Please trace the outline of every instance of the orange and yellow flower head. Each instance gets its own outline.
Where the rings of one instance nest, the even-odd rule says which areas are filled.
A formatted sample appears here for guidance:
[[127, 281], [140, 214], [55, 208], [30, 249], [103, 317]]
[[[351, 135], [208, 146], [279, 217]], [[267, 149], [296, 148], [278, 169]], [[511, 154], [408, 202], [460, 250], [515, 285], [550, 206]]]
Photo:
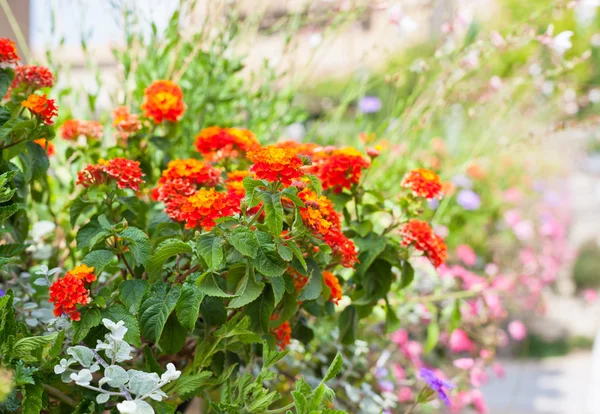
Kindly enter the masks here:
[[212, 188], [202, 188], [187, 199], [186, 203], [182, 205], [181, 209], [183, 218], [186, 224], [186, 228], [196, 228], [201, 227], [208, 231], [215, 226], [215, 220], [224, 217], [232, 216], [240, 211], [240, 207], [239, 200], [232, 197], [227, 192], [219, 192]]
[[338, 278], [332, 273], [327, 271], [323, 271], [323, 275], [325, 283], [330, 289], [331, 293], [329, 300], [333, 303], [337, 305], [342, 297], [342, 289], [339, 282]]
[[7, 65], [13, 65], [17, 63], [19, 59], [16, 48], [14, 42], [7, 38], [0, 38], [0, 67]]
[[254, 151], [250, 151], [246, 156], [253, 164], [250, 170], [260, 179], [265, 179], [272, 182], [279, 181], [286, 185], [290, 185], [293, 179], [303, 176], [302, 168], [303, 163], [295, 150], [281, 148], [271, 145]]
[[174, 160], [169, 162], [166, 170], [163, 171], [158, 184], [162, 184], [180, 178], [191, 183], [206, 186], [214, 186], [220, 182], [220, 171], [209, 164], [196, 159], [187, 159], [183, 160]]
[[143, 101], [141, 108], [145, 117], [152, 119], [157, 125], [164, 121], [177, 122], [183, 115], [186, 108], [183, 99], [183, 93], [180, 87], [174, 82], [167, 80], [159, 80], [154, 82], [145, 89]]
[[447, 247], [443, 239], [438, 235], [434, 233], [431, 227], [427, 222], [415, 219], [411, 219], [400, 228], [400, 232], [402, 239], [401, 244], [406, 247], [413, 246], [416, 250], [421, 252], [426, 255], [434, 266], [438, 267], [445, 262], [447, 255]]
[[55, 99], [48, 99], [46, 95], [31, 94], [26, 100], [21, 103], [22, 107], [27, 108], [31, 113], [34, 116], [46, 125], [53, 125], [54, 123], [53, 118], [58, 115], [58, 108], [55, 103]]
[[369, 168], [370, 164], [369, 159], [363, 156], [364, 155], [354, 148], [350, 147], [342, 149], [336, 149], [328, 153], [316, 153], [313, 159], [315, 173], [322, 183], [324, 189], [332, 189], [335, 193], [339, 193], [344, 189], [350, 189], [355, 185], [359, 183], [363, 169]]
[[39, 145], [46, 150], [46, 152], [49, 157], [55, 154], [55, 148], [54, 143], [43, 138], [39, 139], [34, 140], [35, 143]]
[[233, 158], [244, 157], [247, 152], [260, 148], [260, 145], [255, 135], [250, 130], [235, 128], [224, 128], [214, 126], [203, 129], [196, 137], [195, 144], [196, 150], [202, 154], [208, 160], [213, 161], [217, 161], [228, 158]]
[[91, 283], [96, 280], [93, 267], [89, 267], [83, 264], [66, 273], [64, 277], [58, 279], [49, 287], [49, 293], [50, 297], [49, 302], [54, 304], [54, 316], [66, 315], [75, 321], [80, 320], [80, 313], [77, 309], [77, 305], [87, 305], [90, 301], [89, 294], [91, 293], [85, 285]]
[[131, 114], [128, 107], [124, 106], [121, 106], [114, 109], [113, 114], [113, 126], [116, 130], [116, 134], [119, 139], [125, 140], [129, 138], [130, 136], [135, 134], [142, 128], [142, 124], [140, 120], [138, 115]]
[[410, 189], [415, 197], [422, 197], [429, 200], [437, 198], [437, 199], [441, 199], [443, 195], [443, 187], [439, 176], [432, 171], [423, 168], [419, 168], [410, 171], [404, 176], [400, 186]]
[[37, 90], [44, 88], [49, 88], [54, 85], [55, 79], [51, 71], [47, 67], [32, 65], [22, 65], [15, 68], [15, 77], [11, 85], [11, 89], [23, 86], [26, 86], [30, 91]]
[[91, 140], [96, 140], [101, 138], [103, 133], [103, 125], [96, 121], [92, 121], [71, 119], [64, 122], [60, 128], [60, 134], [63, 139], [71, 141], [77, 141], [81, 136]]
[[139, 192], [139, 185], [143, 182], [142, 178], [144, 175], [140, 168], [139, 162], [123, 158], [115, 158], [110, 160], [99, 160], [98, 164], [89, 165], [82, 171], [78, 172], [78, 179], [76, 184], [81, 185], [86, 188], [99, 185], [105, 183], [110, 179], [114, 180], [119, 188], [124, 189], [132, 189]]

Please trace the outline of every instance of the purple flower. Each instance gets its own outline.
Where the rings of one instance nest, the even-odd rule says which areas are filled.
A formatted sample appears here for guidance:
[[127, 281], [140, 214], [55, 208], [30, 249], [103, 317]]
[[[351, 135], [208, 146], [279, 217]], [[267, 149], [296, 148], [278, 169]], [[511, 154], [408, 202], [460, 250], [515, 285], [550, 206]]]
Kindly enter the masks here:
[[391, 393], [393, 392], [395, 387], [393, 382], [389, 380], [380, 380], [379, 382], [379, 386], [382, 392], [387, 392]]
[[457, 195], [457, 200], [458, 204], [466, 210], [474, 210], [478, 209], [481, 205], [481, 200], [478, 194], [471, 190], [463, 189]]
[[382, 106], [382, 102], [378, 97], [374, 96], [365, 96], [358, 102], [358, 108], [360, 112], [365, 114], [378, 112]]
[[430, 209], [435, 210], [439, 207], [440, 203], [438, 199], [434, 198], [435, 199], [428, 200], [427, 203]]
[[472, 180], [465, 175], [464, 174], [460, 174], [455, 176], [452, 178], [452, 181], [456, 186], [468, 189], [472, 189]]
[[0, 288], [0, 297], [2, 297], [6, 295], [6, 294], [5, 290], [4, 290]]
[[[430, 388], [437, 393], [439, 398], [448, 406], [450, 406], [450, 401], [446, 392], [451, 389], [455, 388], [455, 385], [438, 377], [432, 370], [422, 367], [420, 370], [420, 374], [421, 378], [425, 381]], [[443, 389], [446, 388], [446, 390]]]

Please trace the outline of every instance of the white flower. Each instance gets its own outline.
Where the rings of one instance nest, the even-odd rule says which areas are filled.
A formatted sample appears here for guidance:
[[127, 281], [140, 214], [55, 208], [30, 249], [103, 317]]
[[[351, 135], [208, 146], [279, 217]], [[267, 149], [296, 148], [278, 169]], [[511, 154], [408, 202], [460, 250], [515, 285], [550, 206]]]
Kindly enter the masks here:
[[75, 381], [78, 385], [89, 385], [92, 380], [92, 375], [90, 370], [88, 369], [83, 369], [76, 373], [72, 373], [70, 376], [71, 380]]
[[321, 33], [317, 32], [311, 34], [308, 40], [308, 44], [311, 49], [315, 49], [316, 48], [322, 43], [323, 37]]
[[102, 321], [105, 327], [111, 331], [110, 337], [116, 341], [123, 340], [124, 336], [128, 330], [124, 325], [124, 321], [120, 321], [115, 324], [114, 322], [108, 319], [104, 318]]
[[574, 33], [571, 31], [564, 31], [555, 36], [549, 47], [557, 52], [561, 56], [568, 50], [573, 46], [570, 40]]
[[166, 367], [167, 371], [161, 375], [161, 380], [163, 383], [167, 383], [174, 380], [178, 379], [181, 374], [181, 372], [175, 369], [175, 368], [174, 364], [170, 363], [168, 363]]
[[589, 101], [593, 103], [597, 103], [600, 102], [600, 88], [594, 88], [589, 91], [588, 96]]
[[66, 370], [70, 364], [67, 360], [63, 358], [63, 359], [60, 360], [59, 364], [58, 364], [54, 366], [54, 370], [55, 374], [61, 374], [66, 371]]
[[136, 402], [134, 401], [123, 401], [122, 403], [118, 403], [117, 405], [117, 409], [118, 409], [120, 413], [128, 414], [132, 414], [136, 412], [137, 408]]
[[497, 91], [498, 90], [502, 88], [503, 83], [501, 78], [497, 76], [493, 76], [490, 80], [490, 86], [492, 89]]
[[[53, 222], [45, 220], [34, 223], [30, 232], [30, 236], [35, 243], [40, 243], [45, 235], [49, 234], [55, 230], [56, 226]], [[47, 273], [47, 267], [46, 270]]]

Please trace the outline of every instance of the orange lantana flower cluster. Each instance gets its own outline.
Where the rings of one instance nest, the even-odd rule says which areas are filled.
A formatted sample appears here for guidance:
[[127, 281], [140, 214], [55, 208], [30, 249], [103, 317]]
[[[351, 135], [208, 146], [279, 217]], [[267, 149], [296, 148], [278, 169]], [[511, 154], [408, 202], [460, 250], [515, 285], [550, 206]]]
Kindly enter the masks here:
[[177, 122], [183, 115], [185, 111], [185, 104], [183, 100], [183, 93], [180, 87], [174, 82], [167, 80], [159, 80], [154, 82], [144, 90], [144, 99], [141, 108], [145, 117], [153, 119], [156, 124], [160, 124], [164, 121]]
[[71, 119], [64, 122], [60, 129], [60, 133], [63, 139], [73, 141], [77, 141], [80, 136], [83, 136], [89, 139], [98, 139], [102, 137], [103, 131], [103, 125], [96, 121], [92, 121]]
[[352, 268], [357, 261], [357, 252], [354, 243], [343, 234], [340, 218], [331, 201], [325, 196], [319, 196], [311, 190], [306, 189], [300, 192], [299, 196], [307, 206], [300, 209], [301, 216], [304, 224], [313, 231], [313, 233], [331, 247], [335, 256], [339, 257], [341, 264], [345, 267]]
[[162, 201], [165, 205], [165, 211], [168, 216], [177, 221], [184, 221], [185, 216], [182, 212], [182, 206], [186, 203], [188, 198], [194, 194], [200, 186], [213, 186], [220, 182], [220, 171], [209, 164], [195, 159], [187, 159], [185, 160], [176, 160], [170, 161], [167, 168], [162, 174], [157, 187], [152, 190], [152, 198], [156, 201]]
[[354, 148], [350, 147], [342, 149], [335, 149], [329, 152], [318, 152], [313, 159], [315, 175], [321, 180], [324, 189], [332, 189], [335, 193], [339, 193], [344, 189], [350, 190], [353, 186], [359, 183], [363, 169], [369, 168], [370, 162], [364, 155]]
[[181, 206], [181, 216], [186, 223], [186, 228], [202, 227], [206, 230], [212, 229], [215, 225], [215, 220], [235, 214], [240, 211], [240, 206], [239, 199], [232, 197], [228, 192], [219, 192], [212, 188], [202, 188], [187, 199], [186, 203]]
[[116, 134], [119, 138], [124, 140], [128, 138], [132, 135], [136, 133], [142, 128], [142, 124], [140, 120], [138, 115], [131, 114], [129, 110], [126, 106], [121, 106], [114, 109], [113, 114], [113, 125], [116, 130]]
[[30, 92], [36, 90], [43, 88], [48, 88], [54, 86], [55, 79], [50, 70], [46, 67], [33, 65], [23, 65], [15, 67], [15, 77], [11, 85], [11, 89], [23, 86], [26, 86]]
[[419, 168], [410, 171], [404, 176], [401, 185], [405, 188], [410, 189], [415, 197], [422, 197], [430, 200], [436, 198], [441, 199], [443, 195], [443, 190], [440, 178], [435, 172], [423, 168]]
[[139, 162], [123, 158], [115, 158], [107, 161], [102, 159], [96, 164], [88, 165], [84, 170], [79, 172], [77, 183], [87, 188], [105, 183], [109, 179], [114, 179], [118, 187], [122, 189], [129, 188], [139, 192], [139, 185], [143, 182], [142, 178], [144, 175], [141, 170]]
[[245, 129], [231, 128], [222, 128], [214, 126], [203, 129], [196, 137], [195, 146], [198, 152], [202, 153], [205, 158], [212, 161], [218, 161], [227, 158], [236, 158], [245, 156], [246, 153], [260, 148], [260, 144], [254, 134], [250, 131]]
[[293, 282], [297, 294], [301, 293], [300, 292], [305, 286], [308, 282], [308, 277], [302, 274], [296, 270], [292, 268], [289, 268], [287, 272], [290, 275]]
[[14, 42], [7, 38], [0, 38], [0, 68], [4, 65], [12, 65], [17, 63], [19, 59], [16, 48]]
[[55, 148], [54, 143], [43, 138], [39, 139], [34, 140], [35, 143], [39, 145], [46, 150], [48, 156], [51, 156], [55, 154]]
[[291, 342], [291, 337], [292, 331], [290, 323], [286, 321], [272, 331], [275, 338], [278, 346], [280, 350], [285, 350]]
[[52, 118], [58, 116], [58, 108], [55, 103], [55, 99], [48, 99], [46, 94], [42, 95], [31, 94], [26, 100], [21, 103], [22, 107], [26, 108], [36, 117], [42, 122], [47, 125], [53, 125], [54, 123]]
[[83, 264], [66, 273], [64, 277], [58, 279], [50, 286], [49, 291], [50, 297], [49, 302], [54, 304], [54, 316], [60, 316], [65, 314], [75, 321], [80, 320], [80, 312], [77, 310], [76, 305], [87, 305], [90, 301], [89, 296], [90, 292], [85, 285], [91, 283], [97, 279], [94, 273], [94, 268]]
[[269, 181], [279, 181], [286, 185], [290, 185], [293, 179], [303, 176], [301, 169], [303, 162], [295, 150], [280, 148], [273, 145], [268, 145], [257, 150], [248, 152], [247, 158], [254, 163], [250, 169], [259, 179], [265, 179]]
[[330, 288], [331, 292], [329, 299], [331, 302], [337, 305], [341, 299], [343, 293], [338, 278], [332, 273], [327, 271], [323, 271], [323, 275], [326, 285]]
[[447, 247], [443, 239], [438, 235], [434, 233], [431, 227], [427, 222], [415, 219], [411, 219], [400, 228], [400, 233], [402, 237], [401, 244], [406, 247], [413, 246], [419, 251], [426, 255], [434, 266], [438, 267], [445, 262], [447, 255]]

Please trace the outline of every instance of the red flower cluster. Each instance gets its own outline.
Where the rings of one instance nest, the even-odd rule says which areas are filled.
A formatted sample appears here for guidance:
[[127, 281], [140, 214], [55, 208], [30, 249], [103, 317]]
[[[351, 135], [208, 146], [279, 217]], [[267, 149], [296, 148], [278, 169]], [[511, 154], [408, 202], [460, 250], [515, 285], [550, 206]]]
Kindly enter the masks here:
[[293, 282], [297, 294], [301, 293], [300, 292], [305, 286], [308, 282], [308, 277], [303, 275], [294, 269], [289, 267], [288, 272], [289, 276], [290, 275]]
[[15, 77], [11, 85], [11, 89], [24, 86], [31, 92], [43, 88], [48, 88], [53, 86], [55, 81], [54, 76], [48, 68], [42, 66], [30, 65], [24, 65], [15, 67]]
[[439, 235], [435, 234], [430, 226], [427, 222], [415, 219], [411, 219], [401, 227], [400, 232], [402, 239], [401, 244], [406, 247], [413, 245], [415, 249], [425, 254], [434, 266], [438, 267], [445, 262], [447, 255], [447, 247], [444, 241]]
[[94, 268], [82, 264], [71, 271], [67, 272], [64, 277], [57, 279], [49, 288], [50, 297], [49, 302], [54, 304], [54, 316], [60, 316], [65, 314], [75, 321], [80, 320], [80, 314], [76, 308], [76, 304], [85, 305], [91, 301], [89, 297], [90, 291], [84, 286], [96, 280], [96, 276], [93, 274]]
[[247, 157], [253, 164], [250, 171], [256, 174], [259, 179], [265, 179], [271, 181], [279, 181], [286, 185], [291, 184], [292, 180], [303, 175], [301, 168], [303, 164], [301, 158], [297, 155], [297, 151], [289, 149], [285, 149], [270, 145], [257, 150], [248, 152]]
[[412, 190], [413, 195], [417, 197], [423, 197], [429, 200], [436, 198], [441, 199], [443, 195], [442, 184], [439, 176], [432, 171], [423, 168], [419, 168], [410, 171], [405, 175], [401, 183], [402, 187]]
[[245, 129], [231, 128], [222, 128], [213, 126], [203, 129], [196, 137], [195, 145], [198, 152], [202, 153], [206, 159], [213, 161], [218, 161], [227, 158], [233, 158], [242, 157], [248, 152], [260, 148], [260, 145], [255, 135], [250, 131]]
[[300, 154], [312, 157], [321, 147], [316, 144], [312, 143], [305, 143], [292, 140], [285, 141], [281, 141], [275, 144], [278, 148], [293, 150]]
[[350, 189], [360, 181], [362, 170], [370, 167], [370, 161], [357, 150], [351, 147], [342, 149], [336, 149], [330, 152], [317, 152], [313, 158], [315, 175], [321, 180], [324, 189], [333, 189], [334, 193], [339, 193], [344, 189]]
[[329, 300], [333, 303], [337, 305], [342, 297], [342, 289], [339, 282], [338, 278], [332, 273], [327, 271], [323, 271], [324, 280], [326, 285], [330, 288], [331, 294]]
[[43, 138], [39, 139], [33, 141], [39, 145], [46, 150], [48, 156], [51, 156], [55, 154], [55, 150], [54, 143]]
[[0, 38], [0, 65], [12, 65], [17, 63], [19, 59], [15, 45], [10, 39], [6, 38]]
[[116, 158], [109, 160], [99, 160], [98, 164], [89, 165], [82, 171], [78, 172], [78, 179], [76, 184], [80, 184], [86, 188], [104, 183], [109, 179], [114, 179], [120, 189], [124, 189], [129, 188], [139, 192], [139, 185], [143, 182], [142, 178], [144, 175], [141, 170], [139, 162], [123, 158]]
[[77, 141], [80, 136], [83, 136], [89, 139], [98, 139], [102, 137], [103, 131], [103, 125], [96, 121], [77, 120], [73, 119], [72, 120], [68, 120], [63, 123], [60, 129], [60, 133], [63, 139], [73, 141]]
[[292, 330], [289, 322], [287, 320], [278, 327], [273, 330], [273, 335], [275, 336], [277, 344], [280, 350], [284, 350], [291, 342], [291, 338]]
[[145, 117], [153, 119], [156, 124], [160, 124], [164, 121], [177, 122], [183, 115], [185, 111], [185, 104], [183, 100], [183, 93], [181, 89], [176, 83], [166, 80], [159, 80], [154, 82], [144, 90], [144, 99], [141, 108]]
[[132, 135], [138, 132], [142, 128], [142, 124], [140, 120], [138, 115], [131, 114], [128, 108], [124, 106], [116, 107], [113, 113], [113, 125], [116, 130], [117, 136], [121, 139], [126, 140]]
[[186, 203], [181, 206], [181, 216], [186, 223], [186, 228], [192, 228], [201, 227], [208, 231], [215, 226], [215, 220], [235, 214], [240, 211], [240, 205], [239, 200], [233, 197], [229, 193], [223, 192], [218, 192], [213, 188], [208, 189], [202, 188], [187, 199]]
[[46, 125], [54, 125], [52, 118], [58, 116], [58, 108], [55, 103], [55, 99], [48, 99], [46, 94], [42, 95], [31, 94], [26, 100], [21, 103], [22, 107], [26, 108], [36, 117]]
[[176, 160], [170, 161], [167, 168], [162, 174], [157, 187], [152, 190], [152, 199], [165, 203], [165, 211], [168, 216], [177, 221], [185, 221], [181, 208], [186, 203], [188, 198], [196, 192], [199, 186], [213, 186], [219, 183], [220, 179], [220, 171], [208, 164], [196, 159], [188, 159], [186, 160]]
[[341, 222], [339, 216], [330, 200], [324, 196], [317, 196], [317, 194], [309, 190], [304, 190], [299, 193], [299, 197], [305, 202], [306, 207], [300, 209], [303, 222], [318, 237], [331, 247], [335, 256], [339, 257], [341, 264], [345, 267], [352, 268], [357, 261], [357, 252], [354, 243], [343, 234]]

